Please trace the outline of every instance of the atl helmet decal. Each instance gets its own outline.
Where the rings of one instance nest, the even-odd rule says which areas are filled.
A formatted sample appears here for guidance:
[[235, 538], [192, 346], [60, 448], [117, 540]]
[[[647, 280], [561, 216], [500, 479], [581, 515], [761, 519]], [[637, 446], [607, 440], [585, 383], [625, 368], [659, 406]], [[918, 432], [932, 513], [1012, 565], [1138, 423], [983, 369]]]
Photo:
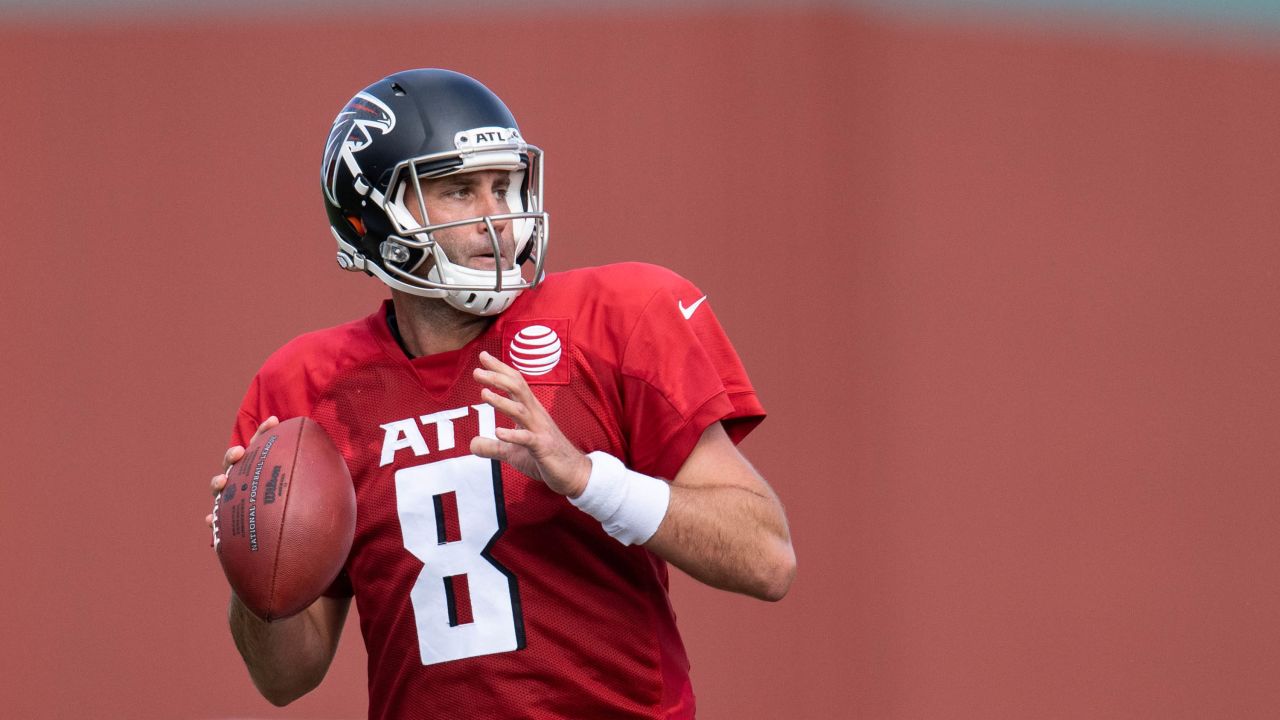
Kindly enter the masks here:
[[359, 92], [335, 118], [326, 146], [323, 159], [325, 178], [325, 190], [331, 203], [338, 205], [336, 194], [338, 161], [346, 160], [353, 175], [358, 174], [359, 169], [352, 154], [363, 150], [373, 142], [374, 136], [370, 129], [376, 129], [381, 134], [387, 134], [395, 128], [396, 116], [389, 107], [377, 98], [365, 92]]
[[529, 376], [545, 375], [553, 370], [561, 359], [562, 345], [559, 337], [552, 329], [542, 325], [532, 325], [519, 331], [509, 345], [511, 364], [522, 373]]
[[459, 151], [478, 150], [487, 145], [504, 145], [523, 142], [517, 129], [489, 126], [465, 130], [455, 133], [454, 142], [456, 147]]

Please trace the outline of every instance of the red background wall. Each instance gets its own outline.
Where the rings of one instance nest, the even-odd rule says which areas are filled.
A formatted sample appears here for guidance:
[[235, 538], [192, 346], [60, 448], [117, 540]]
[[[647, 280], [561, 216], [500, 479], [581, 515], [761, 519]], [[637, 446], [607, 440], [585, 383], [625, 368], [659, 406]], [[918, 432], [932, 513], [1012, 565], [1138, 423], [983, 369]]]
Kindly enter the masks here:
[[203, 527], [207, 491], [244, 386], [265, 355], [295, 333], [363, 315], [383, 293], [377, 282], [336, 271], [316, 185], [321, 146], [333, 115], [357, 88], [403, 66], [448, 66], [481, 77], [515, 108], [526, 136], [547, 150], [554, 268], [640, 258], [670, 266], [702, 285], [737, 345], [773, 416], [744, 446], [787, 504], [801, 569], [790, 597], [773, 606], [674, 580], [703, 718], [1271, 717], [1280, 702], [1278, 485], [1280, 151], [1277, 46], [1132, 34], [934, 24], [829, 11], [658, 14], [619, 11], [586, 15], [530, 13], [479, 26], [459, 14], [296, 21], [269, 17], [1, 27], [4, 234], [2, 435], [9, 468], [0, 484], [0, 537], [5, 548], [0, 713], [9, 717], [358, 717], [365, 711], [363, 654], [353, 621], [325, 685], [291, 708], [276, 711], [255, 695], [224, 627], [226, 589]]

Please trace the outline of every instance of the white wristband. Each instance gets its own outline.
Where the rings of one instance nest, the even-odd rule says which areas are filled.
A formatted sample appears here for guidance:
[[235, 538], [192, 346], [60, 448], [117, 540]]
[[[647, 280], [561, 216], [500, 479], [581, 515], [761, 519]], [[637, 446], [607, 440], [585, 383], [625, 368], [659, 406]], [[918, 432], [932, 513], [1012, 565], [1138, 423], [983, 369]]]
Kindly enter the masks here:
[[670, 500], [670, 486], [662, 480], [629, 470], [620, 460], [602, 451], [588, 453], [592, 467], [586, 488], [578, 498], [570, 498], [571, 503], [600, 522], [607, 533], [625, 545], [642, 544], [653, 536], [665, 516]]

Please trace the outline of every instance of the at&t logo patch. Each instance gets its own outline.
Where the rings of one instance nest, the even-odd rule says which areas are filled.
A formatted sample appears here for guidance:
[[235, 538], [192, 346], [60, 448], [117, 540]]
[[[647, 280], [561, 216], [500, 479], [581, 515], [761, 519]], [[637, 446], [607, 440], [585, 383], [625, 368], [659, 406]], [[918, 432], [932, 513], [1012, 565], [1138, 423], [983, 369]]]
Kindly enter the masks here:
[[523, 321], [509, 326], [504, 330], [504, 347], [507, 363], [522, 373], [530, 384], [567, 384], [570, 378], [568, 354], [568, 319], [544, 319]]

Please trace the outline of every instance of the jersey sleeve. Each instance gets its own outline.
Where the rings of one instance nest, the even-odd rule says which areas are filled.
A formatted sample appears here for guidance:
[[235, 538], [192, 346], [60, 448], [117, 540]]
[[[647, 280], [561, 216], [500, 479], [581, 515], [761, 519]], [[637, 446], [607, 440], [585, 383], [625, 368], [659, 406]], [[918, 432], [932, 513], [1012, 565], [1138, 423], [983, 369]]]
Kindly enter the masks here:
[[247, 445], [260, 423], [274, 414], [281, 421], [310, 414], [317, 396], [341, 368], [351, 364], [353, 359], [368, 342], [360, 327], [380, 316], [376, 313], [369, 318], [332, 329], [308, 333], [295, 338], [272, 354], [261, 367], [251, 382], [238, 411], [232, 433], [232, 444]]
[[238, 410], [231, 438], [233, 445], [247, 446], [262, 421], [273, 415], [282, 421], [309, 413], [310, 404], [302, 391], [307, 385], [302, 369], [286, 368], [282, 370], [277, 362], [269, 362], [253, 378]]
[[236, 416], [231, 436], [231, 445], [247, 446], [257, 427], [270, 413], [263, 415], [262, 400], [260, 394], [260, 383], [259, 376], [255, 376], [246, 392]]
[[630, 467], [642, 473], [673, 479], [705, 429], [714, 422], [721, 421], [733, 442], [738, 443], [763, 420], [765, 412], [737, 354], [711, 309], [711, 299], [682, 277], [664, 270], [656, 291], [644, 307], [622, 353], [624, 423], [630, 439]]

